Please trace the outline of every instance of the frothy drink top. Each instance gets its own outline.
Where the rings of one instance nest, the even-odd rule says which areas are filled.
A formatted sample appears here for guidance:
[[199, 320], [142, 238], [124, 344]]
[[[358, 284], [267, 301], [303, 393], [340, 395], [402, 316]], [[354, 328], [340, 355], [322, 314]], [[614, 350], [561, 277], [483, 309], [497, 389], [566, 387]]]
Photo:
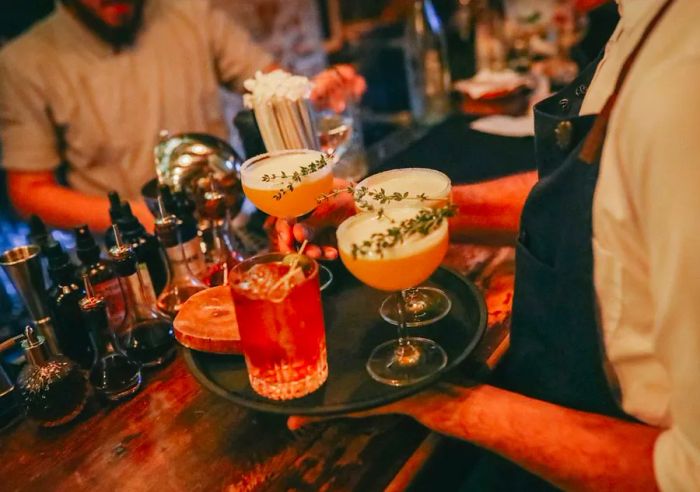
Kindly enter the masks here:
[[[316, 162], [324, 156], [323, 152], [308, 150], [300, 151], [285, 151], [276, 155], [272, 154], [266, 157], [261, 157], [259, 161], [252, 162], [241, 170], [241, 176], [243, 184], [247, 187], [254, 189], [275, 190], [280, 188], [280, 182], [285, 182], [288, 180], [274, 180], [270, 182], [263, 181], [263, 175], [275, 175], [279, 176], [283, 172], [290, 175], [300, 170], [301, 166], [307, 166], [312, 163]], [[332, 166], [329, 162], [325, 167], [309, 175], [302, 178], [302, 182], [307, 181], [313, 181], [329, 174], [332, 170]]]
[[[387, 171], [369, 177], [358, 184], [358, 188], [364, 187], [371, 191], [378, 191], [383, 189], [388, 196], [396, 192], [403, 193], [408, 192], [411, 197], [424, 194], [431, 200], [445, 200], [449, 199], [451, 187], [451, 180], [444, 174], [435, 170], [424, 168], [407, 168]], [[381, 206], [405, 206], [405, 202], [392, 202]], [[370, 196], [364, 196], [365, 201], [373, 202]], [[423, 203], [429, 206], [433, 203]]]
[[[346, 255], [352, 255], [352, 244], [360, 244], [376, 233], [386, 233], [390, 228], [398, 226], [402, 221], [414, 218], [419, 214], [421, 207], [395, 207], [385, 211], [385, 215], [380, 217], [375, 213], [361, 213], [346, 220], [337, 230], [338, 245]], [[417, 254], [438, 244], [448, 232], [448, 220], [443, 220], [439, 227], [426, 235], [416, 233], [408, 236], [394, 247], [384, 249], [383, 256], [373, 252], [361, 257], [368, 260], [377, 260], [408, 257]]]

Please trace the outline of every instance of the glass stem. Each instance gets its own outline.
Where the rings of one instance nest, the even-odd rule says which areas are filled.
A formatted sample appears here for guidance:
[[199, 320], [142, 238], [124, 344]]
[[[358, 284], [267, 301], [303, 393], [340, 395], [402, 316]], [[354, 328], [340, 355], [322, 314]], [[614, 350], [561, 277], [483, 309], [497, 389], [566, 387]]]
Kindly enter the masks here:
[[397, 312], [399, 316], [399, 322], [397, 326], [398, 336], [398, 344], [396, 350], [396, 355], [398, 360], [401, 361], [413, 351], [413, 348], [408, 337], [406, 337], [406, 306], [408, 290], [402, 290], [397, 297]]

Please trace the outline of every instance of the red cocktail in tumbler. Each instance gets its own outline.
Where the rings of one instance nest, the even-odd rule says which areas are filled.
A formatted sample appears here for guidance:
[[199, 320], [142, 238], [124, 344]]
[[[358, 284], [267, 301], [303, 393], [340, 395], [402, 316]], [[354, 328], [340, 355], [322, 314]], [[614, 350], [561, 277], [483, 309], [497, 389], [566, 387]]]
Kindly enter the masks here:
[[230, 281], [242, 345], [245, 356], [251, 386], [257, 393], [270, 399], [285, 400], [304, 396], [316, 390], [325, 382], [328, 372], [324, 323], [318, 275], [318, 263], [306, 257], [271, 253], [254, 257], [239, 264], [233, 269]]

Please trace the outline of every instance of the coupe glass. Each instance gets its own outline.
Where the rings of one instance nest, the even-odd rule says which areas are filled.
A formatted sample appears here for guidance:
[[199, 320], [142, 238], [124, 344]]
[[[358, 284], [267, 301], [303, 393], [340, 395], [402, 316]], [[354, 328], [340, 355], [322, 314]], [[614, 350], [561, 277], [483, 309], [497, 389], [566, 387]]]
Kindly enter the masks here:
[[[332, 163], [328, 161], [324, 167], [303, 176], [299, 175], [297, 181], [292, 177], [295, 172], [301, 172], [302, 167], [309, 169], [310, 164], [328, 159], [327, 155], [319, 151], [307, 149], [297, 149], [271, 152], [259, 155], [244, 162], [241, 168], [241, 179], [244, 193], [255, 206], [269, 215], [292, 222], [297, 218], [310, 212], [318, 205], [317, 198], [331, 190], [333, 185]], [[332, 279], [332, 274], [326, 267], [320, 266], [324, 279]], [[324, 288], [331, 282], [323, 281]]]
[[406, 318], [408, 299], [407, 289], [413, 288], [428, 279], [439, 266], [447, 250], [448, 242], [448, 226], [446, 220], [426, 235], [417, 233], [380, 253], [371, 250], [363, 254], [357, 253], [355, 246], [360, 245], [374, 234], [385, 232], [400, 222], [417, 216], [422, 211], [420, 207], [392, 208], [385, 216], [374, 213], [361, 213], [344, 221], [337, 231], [339, 250], [342, 261], [351, 273], [364, 283], [376, 289], [399, 292], [395, 297], [399, 318], [397, 339], [383, 343], [372, 351], [366, 367], [371, 377], [382, 383], [398, 387], [411, 385], [434, 376], [445, 367], [448, 359], [444, 351], [435, 341], [420, 337], [406, 336]]
[[[381, 208], [387, 210], [397, 207], [404, 207], [408, 204], [415, 206], [424, 206], [435, 208], [450, 204], [451, 182], [448, 176], [441, 172], [427, 168], [403, 168], [380, 173], [370, 176], [358, 184], [356, 190], [366, 189], [366, 193], [355, 194], [358, 211], [368, 211], [371, 206], [376, 210]], [[439, 288], [423, 286], [409, 289], [405, 292], [404, 319], [407, 327], [418, 327], [434, 323], [448, 314], [451, 308], [451, 302], [448, 296]], [[398, 298], [399, 294], [395, 293], [387, 297], [380, 308], [380, 315], [391, 324], [398, 325], [401, 316], [396, 307], [401, 304]], [[408, 197], [399, 201], [390, 201], [383, 203], [375, 196], [378, 191], [390, 196], [395, 193], [408, 193]]]

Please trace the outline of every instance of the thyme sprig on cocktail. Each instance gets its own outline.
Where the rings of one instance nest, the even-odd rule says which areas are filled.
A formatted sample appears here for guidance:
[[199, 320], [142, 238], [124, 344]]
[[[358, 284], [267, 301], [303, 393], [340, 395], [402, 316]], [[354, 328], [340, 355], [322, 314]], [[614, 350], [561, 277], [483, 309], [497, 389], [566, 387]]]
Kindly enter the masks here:
[[[373, 233], [370, 238], [359, 243], [353, 243], [351, 251], [354, 258], [371, 254], [376, 254], [383, 258], [385, 250], [389, 249], [403, 242], [407, 239], [417, 234], [425, 236], [438, 228], [446, 218], [454, 216], [456, 211], [456, 207], [452, 205], [449, 205], [438, 208], [429, 208], [421, 209], [415, 217], [403, 220], [398, 224], [388, 228], [385, 232], [377, 233]], [[380, 210], [380, 216], [383, 216], [383, 210]]]
[[406, 200], [411, 200], [426, 201], [433, 200], [424, 193], [415, 195], [411, 195], [407, 192], [395, 192], [387, 194], [383, 187], [378, 190], [374, 189], [370, 189], [364, 186], [360, 187], [351, 186], [335, 189], [328, 193], [320, 195], [317, 199], [319, 203], [337, 196], [343, 193], [349, 193], [353, 195], [354, 200], [360, 208], [366, 211], [378, 211], [374, 204], [367, 199], [368, 197], [381, 205], [385, 205], [391, 202], [400, 202]]
[[307, 165], [303, 165], [297, 170], [292, 173], [288, 173], [282, 170], [280, 173], [264, 174], [261, 178], [261, 180], [266, 183], [273, 182], [282, 182], [282, 185], [273, 197], [276, 200], [281, 200], [283, 196], [287, 193], [294, 191], [295, 183], [301, 183], [303, 177], [310, 175], [326, 167], [328, 163], [325, 156], [321, 156], [318, 160], [314, 161]]

